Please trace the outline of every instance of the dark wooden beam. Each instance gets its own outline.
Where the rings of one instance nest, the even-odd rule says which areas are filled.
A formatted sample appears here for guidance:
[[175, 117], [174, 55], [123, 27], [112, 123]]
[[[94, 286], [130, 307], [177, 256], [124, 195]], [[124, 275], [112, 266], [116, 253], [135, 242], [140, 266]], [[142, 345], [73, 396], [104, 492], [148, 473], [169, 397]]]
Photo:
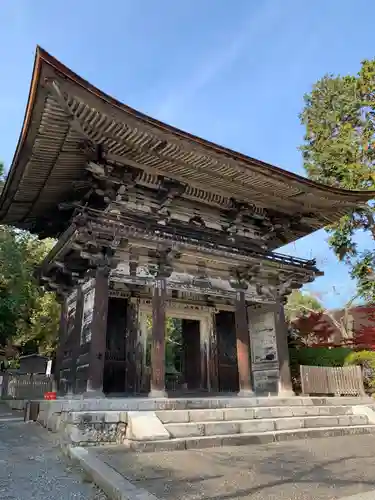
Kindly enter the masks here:
[[91, 326], [91, 339], [89, 351], [89, 364], [87, 388], [88, 395], [95, 394], [101, 395], [103, 392], [103, 381], [106, 346], [107, 317], [108, 307], [108, 298], [109, 284], [108, 286], [109, 270], [105, 267], [98, 267], [96, 272], [95, 281], [95, 294], [93, 316]]

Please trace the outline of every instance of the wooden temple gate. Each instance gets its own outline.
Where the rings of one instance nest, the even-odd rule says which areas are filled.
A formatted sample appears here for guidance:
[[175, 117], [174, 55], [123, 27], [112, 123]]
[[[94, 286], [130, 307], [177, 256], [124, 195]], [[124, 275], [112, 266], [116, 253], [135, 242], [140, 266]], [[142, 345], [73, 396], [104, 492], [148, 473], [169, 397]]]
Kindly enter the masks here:
[[[108, 392], [136, 394], [146, 391], [156, 398], [165, 396], [167, 375], [165, 366], [166, 318], [177, 313], [184, 323], [184, 384], [194, 389], [216, 392], [230, 390], [245, 395], [274, 392], [285, 395], [292, 394], [285, 323], [283, 308], [287, 295], [322, 274], [313, 261], [278, 254], [275, 249], [324, 227], [375, 196], [372, 192], [350, 192], [321, 185], [171, 127], [118, 102], [86, 82], [43, 50], [38, 48], [25, 121], [13, 163], [0, 198], [0, 223], [28, 230], [42, 238], [54, 238], [58, 241], [38, 269], [38, 278], [45, 288], [55, 292], [61, 302], [60, 341], [56, 357], [56, 373], [61, 391], [85, 393], [90, 397]], [[152, 316], [151, 335], [145, 335], [145, 311]], [[151, 360], [147, 360], [148, 341]]]
[[[277, 328], [277, 312], [274, 305], [251, 306], [237, 293], [238, 305], [216, 307], [174, 299], [166, 288], [166, 297], [161, 305], [150, 298], [133, 298], [129, 292], [115, 293], [108, 287], [107, 306], [101, 296], [101, 308], [106, 317], [105, 329], [93, 328], [93, 323], [97, 316], [103, 326], [103, 315], [95, 314], [93, 308], [98, 302], [92, 294], [97, 292], [97, 283], [92, 280], [66, 301], [68, 305], [76, 297], [75, 318], [72, 332], [76, 328], [76, 335], [66, 335], [61, 330], [61, 339], [67, 339], [59, 344], [63, 355], [58, 355], [57, 377], [61, 391], [82, 393], [89, 390], [111, 394], [119, 394], [165, 393], [166, 389], [181, 393], [231, 393], [252, 394], [254, 386], [258, 393], [277, 393], [280, 389], [279, 366], [285, 362], [278, 350], [277, 336], [282, 336], [282, 340], [287, 341], [284, 331]], [[147, 318], [155, 320], [155, 308], [159, 314], [164, 309], [163, 324], [168, 316], [181, 320], [182, 370], [179, 377], [167, 378], [165, 361], [166, 331], [162, 329], [163, 335], [154, 340], [152, 326], [149, 332]], [[263, 328], [269, 332], [268, 343], [261, 340], [261, 350], [257, 343]], [[290, 372], [286, 371], [282, 387], [291, 389]], [[62, 318], [60, 328], [69, 328], [69, 321]], [[95, 334], [103, 337], [102, 341], [93, 343], [92, 338]], [[69, 316], [69, 307], [62, 307], [62, 316]], [[98, 344], [104, 351], [92, 353]], [[94, 370], [102, 370], [102, 375], [91, 375]], [[151, 360], [147, 354], [148, 347], [151, 352]]]

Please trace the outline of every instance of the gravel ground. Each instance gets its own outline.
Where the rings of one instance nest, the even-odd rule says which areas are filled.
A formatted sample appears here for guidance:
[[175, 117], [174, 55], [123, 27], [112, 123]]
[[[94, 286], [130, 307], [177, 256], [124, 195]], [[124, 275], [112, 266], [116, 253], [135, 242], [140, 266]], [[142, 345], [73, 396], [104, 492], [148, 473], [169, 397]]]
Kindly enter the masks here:
[[19, 415], [10, 411], [5, 405], [0, 404], [0, 500], [106, 500], [106, 496], [93, 487], [91, 483], [85, 481], [82, 471], [68, 462], [54, 442], [54, 436], [35, 423], [24, 423], [18, 420]]
[[[128, 453], [122, 448], [95, 448], [95, 454], [132, 482], [149, 491], [158, 497], [170, 500], [190, 500], [205, 499], [230, 500], [332, 500], [360, 493], [368, 492], [375, 489], [374, 467], [375, 463], [375, 435], [359, 435], [295, 441], [267, 445], [231, 447], [171, 452], [141, 453]], [[367, 498], [375, 498], [374, 492]]]

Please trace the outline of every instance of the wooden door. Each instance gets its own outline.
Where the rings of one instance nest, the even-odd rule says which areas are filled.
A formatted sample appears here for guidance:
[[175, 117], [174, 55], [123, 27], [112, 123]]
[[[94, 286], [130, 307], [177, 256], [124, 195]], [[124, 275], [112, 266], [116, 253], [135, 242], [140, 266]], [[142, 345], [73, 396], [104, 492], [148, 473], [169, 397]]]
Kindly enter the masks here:
[[201, 385], [201, 362], [200, 339], [200, 322], [196, 320], [183, 319], [182, 322], [182, 333], [184, 353], [184, 374], [185, 382], [189, 390], [199, 389]]
[[236, 342], [235, 319], [234, 312], [228, 311], [220, 311], [216, 316], [216, 329], [217, 337], [218, 359], [218, 370], [219, 388], [220, 392], [239, 392], [239, 386], [237, 357]]
[[126, 329], [127, 307], [127, 299], [121, 298], [110, 297], [108, 305], [107, 326], [106, 349], [106, 356], [104, 370], [103, 390], [107, 394], [115, 393], [119, 394], [125, 392], [126, 349], [125, 342]]

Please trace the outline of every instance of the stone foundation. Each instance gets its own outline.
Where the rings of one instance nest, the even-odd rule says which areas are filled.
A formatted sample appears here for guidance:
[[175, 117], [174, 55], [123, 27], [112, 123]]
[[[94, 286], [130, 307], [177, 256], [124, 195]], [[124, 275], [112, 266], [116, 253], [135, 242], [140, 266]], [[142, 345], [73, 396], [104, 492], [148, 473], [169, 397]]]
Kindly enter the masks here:
[[118, 399], [59, 399], [54, 401], [8, 402], [10, 406], [20, 409], [25, 408], [26, 419], [35, 420], [51, 431], [58, 433], [63, 445], [88, 446], [113, 444], [124, 445], [131, 449], [185, 449], [191, 447], [219, 446], [224, 443], [245, 444], [250, 441], [255, 442], [266, 435], [276, 441], [282, 435], [298, 436], [339, 435], [358, 432], [375, 432], [375, 415], [371, 398], [347, 397], [315, 398], [307, 397], [280, 398], [276, 397], [260, 398], [243, 398], [239, 397], [219, 398], [161, 399], [144, 399], [140, 398]]
[[104, 444], [122, 444], [126, 438], [127, 420], [127, 412], [113, 411], [86, 411], [88, 412], [63, 411], [56, 405], [47, 405], [41, 401], [40, 409], [37, 419], [38, 423], [45, 427], [50, 431], [59, 433], [63, 444], [71, 444], [75, 446], [86, 446]]
[[21, 411], [25, 410], [27, 403], [27, 402], [28, 401], [24, 400], [4, 399], [3, 401], [12, 409], [14, 410]]

